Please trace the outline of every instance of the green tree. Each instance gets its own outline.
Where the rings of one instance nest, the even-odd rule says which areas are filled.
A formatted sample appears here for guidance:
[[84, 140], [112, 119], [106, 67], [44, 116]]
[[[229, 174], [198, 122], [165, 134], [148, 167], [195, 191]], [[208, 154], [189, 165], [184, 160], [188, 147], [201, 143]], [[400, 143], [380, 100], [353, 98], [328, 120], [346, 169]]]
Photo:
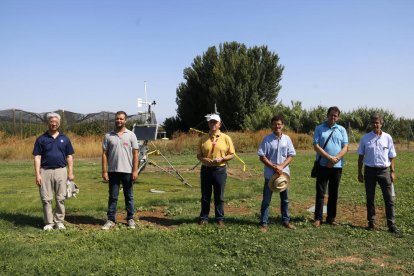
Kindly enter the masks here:
[[280, 83], [284, 67], [278, 64], [280, 58], [274, 53], [269, 51], [266, 46], [248, 48], [243, 44], [235, 42], [227, 42], [220, 45], [218, 49], [214, 46], [208, 48], [202, 56], [197, 56], [190, 67], [184, 69], [184, 76], [185, 82], [179, 84], [176, 92], [177, 114], [177, 119], [184, 123], [181, 125], [185, 131], [190, 127], [198, 125], [203, 120], [206, 114], [214, 112], [215, 103], [228, 130], [241, 130], [248, 116], [257, 112], [258, 108], [264, 104], [271, 106], [276, 104], [278, 94], [281, 88]]

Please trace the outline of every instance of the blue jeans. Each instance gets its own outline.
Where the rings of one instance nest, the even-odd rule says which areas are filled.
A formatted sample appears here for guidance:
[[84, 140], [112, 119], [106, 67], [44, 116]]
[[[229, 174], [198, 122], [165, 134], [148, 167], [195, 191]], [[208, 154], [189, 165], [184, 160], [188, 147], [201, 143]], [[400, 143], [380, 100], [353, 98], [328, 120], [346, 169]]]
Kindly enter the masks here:
[[127, 213], [126, 220], [133, 219], [135, 210], [134, 211], [133, 189], [132, 174], [128, 173], [108, 172], [109, 180], [109, 190], [108, 209], [107, 214], [108, 220], [115, 222], [116, 220], [116, 214], [118, 198], [119, 193], [120, 183], [122, 183], [123, 188], [123, 192], [125, 200], [125, 206]]
[[199, 218], [201, 220], [208, 220], [209, 215], [212, 192], [214, 192], [215, 220], [219, 221], [224, 219], [224, 190], [226, 182], [227, 176], [226, 166], [216, 167], [212, 167], [202, 166], [200, 174], [201, 182], [201, 210]]
[[[261, 209], [260, 224], [268, 224], [269, 208], [269, 207], [272, 197], [273, 192], [269, 189], [268, 183], [269, 179], [265, 179], [263, 191], [263, 198], [261, 206]], [[287, 189], [284, 191], [279, 193], [280, 195], [280, 201], [281, 217], [282, 223], [290, 222], [290, 218], [288, 214], [288, 191]]]
[[367, 217], [368, 223], [375, 223], [376, 218], [375, 203], [375, 197], [376, 183], [378, 182], [381, 188], [385, 206], [387, 222], [388, 227], [395, 226], [395, 218], [394, 199], [391, 193], [391, 181], [390, 174], [387, 168], [374, 168], [365, 166], [364, 171], [365, 181], [366, 197]]
[[323, 219], [323, 211], [324, 199], [327, 186], [328, 188], [327, 218], [326, 219], [328, 222], [333, 220], [336, 218], [337, 208], [338, 193], [340, 181], [342, 174], [342, 168], [332, 168], [320, 167], [320, 172], [316, 180], [316, 191], [315, 208], [314, 219], [322, 221]]

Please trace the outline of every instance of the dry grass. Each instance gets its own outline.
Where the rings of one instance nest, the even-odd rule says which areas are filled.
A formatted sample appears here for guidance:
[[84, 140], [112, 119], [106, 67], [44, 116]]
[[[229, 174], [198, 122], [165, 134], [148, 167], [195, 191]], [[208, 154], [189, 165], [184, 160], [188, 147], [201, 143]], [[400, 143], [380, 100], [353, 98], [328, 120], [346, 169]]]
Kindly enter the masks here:
[[[201, 134], [193, 133], [178, 133], [170, 140], [158, 140], [150, 142], [150, 149], [156, 148], [167, 154], [195, 154], [198, 141]], [[33, 147], [36, 137], [32, 137], [21, 139], [17, 137], [6, 137], [0, 133], [0, 160], [24, 160], [31, 159]], [[68, 136], [71, 140], [74, 148], [76, 158], [86, 159], [93, 158], [100, 158], [102, 151], [101, 147], [102, 137], [98, 136], [79, 136], [69, 132]], [[237, 152], [247, 153], [248, 152], [256, 152], [264, 136], [270, 133], [269, 129], [255, 132], [226, 132], [232, 139]], [[285, 133], [291, 138], [296, 150], [312, 150], [312, 136], [305, 134], [300, 134], [289, 131]], [[414, 151], [414, 142], [405, 142], [396, 144], [397, 151]], [[350, 144], [350, 150], [356, 149], [358, 144]]]

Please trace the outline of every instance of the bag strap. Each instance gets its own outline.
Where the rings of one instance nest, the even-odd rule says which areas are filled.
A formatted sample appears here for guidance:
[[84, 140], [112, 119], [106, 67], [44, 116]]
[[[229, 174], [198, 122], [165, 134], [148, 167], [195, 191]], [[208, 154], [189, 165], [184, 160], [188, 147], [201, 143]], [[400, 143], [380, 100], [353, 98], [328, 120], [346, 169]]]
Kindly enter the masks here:
[[[328, 138], [325, 142], [322, 149], [326, 149], [325, 148], [330, 139], [332, 135], [335, 130], [335, 128], [334, 128], [328, 137]], [[321, 154], [318, 159], [318, 163], [319, 163], [322, 157]]]

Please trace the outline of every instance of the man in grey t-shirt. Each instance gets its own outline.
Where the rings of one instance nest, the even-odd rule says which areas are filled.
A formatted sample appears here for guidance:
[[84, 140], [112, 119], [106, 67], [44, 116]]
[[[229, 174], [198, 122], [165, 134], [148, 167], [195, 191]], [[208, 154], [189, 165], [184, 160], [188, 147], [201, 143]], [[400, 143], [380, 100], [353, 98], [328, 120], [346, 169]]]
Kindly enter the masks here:
[[124, 111], [118, 111], [115, 116], [115, 129], [107, 133], [104, 137], [102, 146], [103, 150], [102, 157], [102, 179], [109, 182], [109, 193], [107, 217], [108, 219], [102, 229], [107, 230], [115, 226], [117, 205], [120, 183], [122, 183], [127, 215], [126, 219], [129, 228], [135, 228], [134, 215], [133, 186], [134, 181], [138, 178], [138, 155], [139, 148], [137, 139], [135, 133], [125, 128], [127, 115]]

